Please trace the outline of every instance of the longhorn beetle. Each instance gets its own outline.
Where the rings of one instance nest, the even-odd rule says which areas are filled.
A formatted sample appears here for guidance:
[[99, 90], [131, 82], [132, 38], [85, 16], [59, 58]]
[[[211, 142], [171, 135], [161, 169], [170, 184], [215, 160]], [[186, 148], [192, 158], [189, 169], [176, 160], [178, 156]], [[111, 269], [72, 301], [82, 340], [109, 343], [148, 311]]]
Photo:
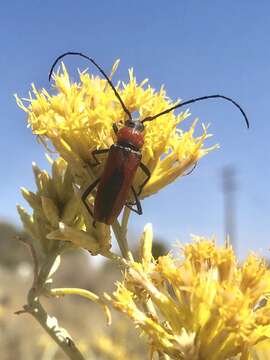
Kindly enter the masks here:
[[[130, 112], [125, 105], [119, 94], [110, 79], [99, 65], [91, 58], [80, 52], [66, 52], [58, 57], [53, 64], [50, 70], [49, 77], [50, 81], [54, 68], [58, 61], [68, 55], [76, 55], [84, 58], [90, 61], [100, 72], [105, 78], [115, 94], [128, 118], [123, 128], [119, 129], [116, 124], [113, 124], [113, 129], [116, 135], [117, 142], [108, 149], [97, 149], [92, 152], [92, 156], [94, 160], [93, 166], [100, 164], [98, 160], [97, 156], [101, 154], [109, 153], [102, 175], [86, 188], [82, 195], [82, 201], [93, 218], [95, 223], [96, 221], [110, 225], [114, 222], [125, 205], [133, 211], [140, 215], [142, 214], [142, 209], [139, 197], [144, 187], [150, 178], [151, 174], [146, 165], [141, 162], [141, 149], [144, 143], [144, 137], [143, 132], [145, 127], [144, 124], [185, 105], [204, 100], [218, 98], [226, 100], [234, 104], [241, 111], [246, 123], [248, 129], [249, 127], [249, 122], [246, 115], [240, 105], [230, 98], [222, 95], [210, 95], [191, 99], [175, 105], [157, 114], [145, 118], [141, 120], [133, 120]], [[145, 173], [145, 179], [139, 187], [138, 193], [136, 192], [132, 184], [138, 167]], [[94, 204], [94, 212], [89, 206], [87, 202], [87, 196], [98, 186]], [[128, 194], [131, 189], [135, 202], [127, 202]], [[136, 208], [132, 207], [136, 204]]]

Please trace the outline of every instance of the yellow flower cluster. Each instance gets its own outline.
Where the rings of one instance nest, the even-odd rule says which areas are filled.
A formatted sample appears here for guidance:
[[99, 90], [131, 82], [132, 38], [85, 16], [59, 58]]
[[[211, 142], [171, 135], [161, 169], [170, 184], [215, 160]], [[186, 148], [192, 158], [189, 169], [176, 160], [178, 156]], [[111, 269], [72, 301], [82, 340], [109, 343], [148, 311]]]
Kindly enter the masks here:
[[[103, 224], [98, 224], [94, 229], [92, 222], [77, 196], [73, 188], [73, 179], [70, 168], [65, 160], [61, 158], [54, 160], [48, 158], [52, 166], [52, 173], [51, 177], [45, 170], [40, 170], [36, 164], [32, 164], [37, 187], [37, 191], [33, 192], [23, 188], [21, 190], [25, 199], [33, 210], [32, 216], [30, 215], [20, 206], [17, 207], [23, 224], [26, 229], [34, 240], [33, 243], [36, 253], [41, 256], [46, 255], [62, 246], [72, 244], [88, 249], [92, 254], [96, 254], [103, 250], [110, 248], [110, 236], [109, 229]], [[61, 243], [53, 240], [61, 240]]]
[[[76, 183], [83, 187], [91, 183], [102, 173], [106, 156], [101, 157], [101, 166], [91, 167], [92, 157], [91, 152], [96, 149], [109, 148], [116, 140], [112, 127], [115, 122], [120, 129], [124, 124], [126, 115], [119, 102], [106, 80], [96, 77], [85, 72], [80, 73], [80, 82], [71, 82], [69, 75], [63, 63], [62, 66], [62, 73], [54, 75], [54, 82], [55, 94], [51, 95], [44, 89], [39, 92], [33, 84], [28, 106], [16, 96], [17, 103], [28, 115], [28, 122], [33, 131], [48, 149], [51, 145], [69, 165]], [[195, 120], [188, 131], [183, 131], [176, 127], [189, 116], [188, 110], [176, 116], [171, 112], [151, 122], [146, 123], [146, 128], [144, 134], [145, 143], [142, 150], [142, 162], [150, 169], [151, 177], [139, 198], [143, 198], [156, 192], [182, 175], [190, 168], [203, 156], [216, 147], [204, 148], [204, 141], [210, 136], [205, 126], [200, 136], [194, 136], [196, 122]], [[162, 87], [157, 93], [145, 80], [138, 85], [131, 69], [129, 70], [129, 83], [118, 84], [117, 89], [126, 106], [130, 112], [138, 112], [141, 118], [158, 113], [172, 105]], [[133, 184], [136, 190], [146, 177], [139, 169]], [[111, 73], [111, 77], [116, 70], [119, 60], [114, 65]]]
[[122, 283], [118, 283], [118, 287], [112, 298], [107, 296], [117, 309], [127, 314], [134, 322], [147, 335], [153, 350], [167, 355], [172, 359], [200, 360], [253, 359], [252, 355], [255, 351], [253, 346], [270, 338], [270, 302], [268, 298], [270, 291], [270, 271], [263, 260], [254, 255], [250, 255], [242, 265], [238, 265], [232, 249], [229, 245], [218, 247], [215, 242], [202, 238], [195, 238], [193, 242], [182, 247], [182, 259], [177, 259], [170, 255], [164, 256], [155, 261], [151, 256], [152, 231], [149, 224], [145, 231], [142, 241], [142, 258], [140, 263], [131, 262]]

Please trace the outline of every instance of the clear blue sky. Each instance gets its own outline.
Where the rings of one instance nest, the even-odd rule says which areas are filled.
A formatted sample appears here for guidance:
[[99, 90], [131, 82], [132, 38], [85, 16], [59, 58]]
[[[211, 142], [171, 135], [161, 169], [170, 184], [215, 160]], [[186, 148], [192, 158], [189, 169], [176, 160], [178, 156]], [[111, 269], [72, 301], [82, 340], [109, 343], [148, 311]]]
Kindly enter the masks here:
[[[1, 172], [0, 217], [19, 223], [15, 208], [16, 203], [24, 203], [19, 192], [20, 185], [35, 189], [30, 164], [34, 159], [40, 166], [45, 167], [44, 150], [37, 142], [25, 125], [25, 115], [15, 104], [13, 92], [26, 97], [32, 81], [39, 87], [48, 87], [47, 75], [49, 68], [56, 56], [68, 50], [82, 51], [93, 57], [108, 70], [116, 58], [121, 57], [121, 64], [115, 79], [126, 79], [128, 67], [133, 66], [138, 80], [149, 78], [151, 85], [158, 88], [164, 83], [169, 97], [186, 99], [202, 95], [220, 93], [231, 97], [240, 102], [249, 116], [251, 129], [247, 131], [240, 113], [229, 103], [212, 101], [196, 104], [191, 107], [192, 114], [205, 122], [211, 122], [214, 136], [208, 144], [220, 143], [221, 149], [204, 158], [191, 176], [179, 180], [152, 198], [143, 201], [144, 214], [140, 217], [133, 214], [132, 227], [136, 233], [140, 232], [145, 222], [152, 222], [157, 235], [172, 242], [178, 239], [185, 242], [191, 233], [206, 235], [216, 234], [220, 240], [223, 236], [223, 199], [221, 189], [221, 169], [229, 163], [237, 168], [237, 228], [238, 248], [242, 256], [249, 249], [262, 250], [265, 255], [270, 245], [270, 194], [269, 185], [270, 171], [269, 142], [270, 126], [269, 105], [270, 59], [270, 2], [261, 0], [257, 5], [251, 1], [158, 1], [47, 1], [20, 1], [2, 2], [0, 16], [0, 42], [1, 46], [0, 65], [0, 107], [1, 131], [0, 152]], [[77, 67], [84, 68], [90, 65], [78, 58], [66, 59], [69, 71], [76, 73]]]

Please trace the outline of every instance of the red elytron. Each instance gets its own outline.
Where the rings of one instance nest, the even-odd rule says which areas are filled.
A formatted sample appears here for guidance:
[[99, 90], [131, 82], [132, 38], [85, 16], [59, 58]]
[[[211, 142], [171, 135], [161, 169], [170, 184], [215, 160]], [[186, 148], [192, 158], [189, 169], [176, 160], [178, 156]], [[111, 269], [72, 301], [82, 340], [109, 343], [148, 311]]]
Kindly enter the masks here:
[[[240, 105], [230, 98], [222, 95], [210, 95], [188, 100], [173, 106], [159, 113], [141, 120], [133, 120], [130, 112], [126, 107], [120, 96], [109, 78], [100, 66], [91, 58], [79, 52], [67, 52], [57, 58], [51, 68], [49, 75], [50, 80], [53, 70], [57, 62], [62, 58], [68, 55], [77, 55], [85, 58], [95, 65], [106, 79], [114, 92], [128, 118], [124, 127], [119, 130], [116, 124], [112, 125], [117, 137], [117, 142], [108, 149], [93, 150], [92, 154], [94, 161], [91, 166], [100, 165], [97, 156], [101, 154], [108, 153], [107, 160], [102, 175], [86, 188], [82, 196], [82, 200], [95, 222], [100, 222], [110, 225], [114, 223], [124, 206], [128, 207], [133, 211], [142, 215], [142, 211], [139, 196], [151, 175], [149, 170], [141, 161], [141, 151], [144, 141], [143, 131], [145, 122], [153, 120], [176, 109], [188, 104], [207, 99], [220, 98], [231, 102], [238, 108], [244, 117], [247, 126], [249, 129], [249, 122], [246, 115]], [[139, 187], [137, 193], [133, 186], [133, 181], [139, 166], [145, 174], [145, 179]], [[90, 207], [87, 201], [87, 197], [96, 188], [97, 188], [93, 211]], [[131, 190], [134, 198], [134, 203], [126, 201]]]
[[[132, 190], [135, 202], [137, 206], [137, 211], [140, 215], [142, 211], [138, 198], [139, 193], [136, 193], [132, 185], [137, 170], [141, 163], [141, 157], [140, 148], [143, 143], [143, 137], [141, 133], [135, 128], [129, 128], [130, 132], [125, 131], [126, 137], [118, 134], [127, 128], [120, 129], [117, 135], [117, 143], [111, 146], [103, 173], [100, 180], [95, 200], [94, 213], [94, 220], [108, 224], [112, 224], [118, 216], [127, 200], [130, 189]], [[138, 140], [139, 136], [141, 138], [142, 142], [137, 142], [138, 146], [136, 147], [136, 141], [133, 142], [134, 139]], [[127, 206], [132, 207], [128, 203]]]

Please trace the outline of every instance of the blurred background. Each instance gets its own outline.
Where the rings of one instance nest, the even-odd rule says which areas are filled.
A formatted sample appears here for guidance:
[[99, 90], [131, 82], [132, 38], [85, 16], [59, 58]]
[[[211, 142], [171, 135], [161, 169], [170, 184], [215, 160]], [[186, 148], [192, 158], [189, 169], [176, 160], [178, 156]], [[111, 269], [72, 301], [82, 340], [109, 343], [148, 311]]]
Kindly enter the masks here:
[[[192, 115], [184, 126], [189, 127], [195, 116], [205, 123], [211, 123], [210, 132], [214, 134], [206, 145], [220, 144], [221, 148], [202, 159], [192, 174], [177, 181], [156, 195], [143, 201], [143, 216], [132, 215], [130, 239], [134, 248], [146, 222], [153, 223], [155, 236], [161, 248], [158, 253], [170, 248], [178, 240], [185, 242], [190, 240], [190, 233], [207, 236], [215, 235], [220, 243], [228, 232], [241, 260], [251, 249], [268, 258], [270, 201], [269, 182], [270, 175], [268, 99], [270, 72], [270, 2], [261, 0], [258, 7], [252, 2], [229, 0], [225, 2], [203, 1], [129, 1], [117, 0], [112, 3], [105, 1], [23, 1], [2, 2], [0, 14], [0, 42], [1, 46], [0, 65], [0, 113], [1, 125], [0, 140], [0, 161], [1, 167], [0, 188], [0, 335], [1, 359], [60, 359], [64, 357], [30, 317], [23, 315], [17, 317], [12, 313], [22, 307], [31, 279], [31, 266], [27, 252], [14, 236], [22, 231], [16, 209], [16, 202], [26, 207], [19, 190], [20, 185], [35, 190], [31, 167], [32, 160], [42, 168], [48, 168], [43, 149], [26, 126], [26, 116], [16, 105], [13, 93], [27, 98], [32, 81], [38, 89], [44, 87], [49, 89], [48, 72], [55, 58], [65, 51], [81, 51], [93, 57], [108, 72], [116, 59], [122, 59], [113, 81], [127, 80], [129, 67], [133, 67], [138, 81], [149, 78], [149, 83], [158, 90], [163, 83], [171, 99], [185, 99], [212, 94], [224, 94], [239, 102], [247, 114], [252, 127], [248, 132], [241, 114], [231, 104], [221, 101], [200, 102], [189, 107]], [[108, 337], [108, 344], [114, 339], [135, 358], [142, 358], [144, 344], [126, 342], [131, 330], [123, 318], [119, 318], [111, 329], [107, 329], [101, 312], [81, 299], [50, 300], [47, 304], [76, 338], [83, 334], [83, 346], [92, 346], [95, 352], [94, 358], [111, 359], [110, 355], [99, 353], [98, 342], [93, 335], [103, 334]], [[61, 286], [76, 284], [100, 293], [114, 288], [113, 284], [119, 275], [117, 268], [108, 272], [108, 264], [94, 264], [84, 252], [66, 256], [58, 281]], [[82, 58], [65, 58], [65, 63], [72, 77], [76, 80], [78, 68], [84, 69], [90, 66]], [[98, 317], [100, 329], [93, 329], [91, 322]], [[87, 315], [77, 324], [78, 310]], [[99, 288], [100, 277], [104, 277], [108, 280]], [[116, 359], [122, 359], [118, 352]], [[89, 332], [89, 339], [84, 337]]]

